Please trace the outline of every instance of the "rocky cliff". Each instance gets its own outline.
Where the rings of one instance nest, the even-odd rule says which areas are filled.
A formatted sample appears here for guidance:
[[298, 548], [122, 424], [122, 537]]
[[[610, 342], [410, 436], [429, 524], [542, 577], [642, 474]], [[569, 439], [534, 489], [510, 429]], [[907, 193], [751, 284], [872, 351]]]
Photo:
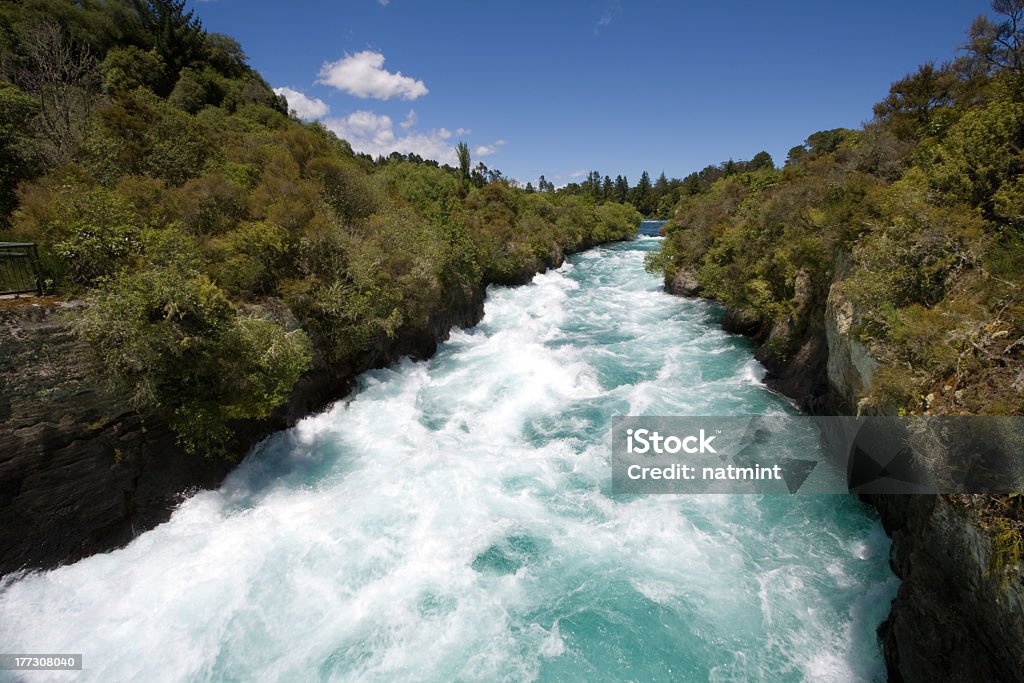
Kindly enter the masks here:
[[994, 542], [978, 512], [957, 497], [910, 495], [906, 496], [875, 496], [870, 498], [893, 540], [890, 561], [893, 571], [902, 581], [888, 619], [879, 629], [891, 681], [998, 681], [1007, 683], [1024, 680], [1024, 589], [1019, 570], [998, 566], [993, 557]]
[[[967, 497], [916, 495], [878, 495], [864, 499], [874, 506], [892, 540], [890, 566], [902, 582], [888, 618], [878, 629], [891, 681], [929, 681], [1024, 681], [1024, 566], [1001, 566], [993, 560], [996, 543], [983, 518]], [[858, 312], [843, 292], [844, 261], [840, 259], [823, 307], [825, 312], [801, 326], [795, 319], [769, 325], [743, 312], [727, 311], [722, 324], [727, 330], [752, 336], [758, 343], [757, 355], [768, 369], [767, 383], [813, 414], [855, 414], [874, 409], [861, 402], [879, 365], [855, 335]], [[665, 284], [668, 291], [690, 295], [696, 293], [685, 276]], [[814, 293], [801, 293], [799, 281], [793, 288], [810, 303]]]
[[[236, 463], [185, 454], [166, 425], [151, 417], [142, 419], [121, 396], [102, 384], [86, 350], [71, 330], [67, 314], [79, 304], [48, 299], [0, 300], [0, 469], [0, 575], [23, 569], [46, 568], [121, 546], [140, 533], [166, 520], [184, 497], [199, 489], [218, 486]], [[447, 302], [420, 326], [402, 328], [393, 340], [369, 350], [352, 364], [332, 366], [318, 359], [294, 387], [289, 400], [267, 419], [238, 425], [231, 450], [238, 460], [266, 435], [285, 428], [347, 394], [359, 372], [390, 363], [406, 355], [418, 360], [431, 356], [453, 327], [471, 327], [479, 322], [484, 312], [485, 287], [466, 287], [452, 291]], [[496, 285], [527, 284], [536, 273], [561, 264], [566, 256], [559, 249], [529, 262]], [[263, 314], [287, 318], [291, 315], [280, 303], [268, 302]], [[584, 242], [578, 250], [595, 246]]]
[[74, 559], [128, 541], [135, 530], [156, 525], [189, 487], [216, 485], [229, 469], [228, 463], [187, 457], [174, 447], [174, 439], [161, 424], [143, 424], [121, 398], [97, 382], [87, 354], [66, 324], [67, 304], [51, 301], [13, 306], [10, 301], [0, 312], [0, 378], [4, 388], [0, 398], [0, 574], [23, 567]]
[[[102, 383], [79, 339], [70, 331], [67, 303], [49, 301], [0, 308], [0, 383], [5, 387], [0, 397], [0, 575], [24, 568], [50, 567], [125, 544], [136, 535], [166, 520], [183, 498], [198, 489], [218, 486], [236, 463], [184, 453], [165, 424], [151, 417], [144, 420], [120, 397]], [[465, 292], [432, 317], [426, 328], [401, 333], [392, 344], [361, 360], [364, 367], [328, 367], [320, 363], [302, 377], [293, 390], [288, 402], [266, 420], [239, 426], [231, 451], [240, 457], [265, 436], [323, 408], [350, 390], [355, 374], [368, 367], [385, 364], [407, 354], [419, 359], [431, 355], [453, 326], [469, 327], [477, 323], [483, 314], [484, 289], [475, 288]]]

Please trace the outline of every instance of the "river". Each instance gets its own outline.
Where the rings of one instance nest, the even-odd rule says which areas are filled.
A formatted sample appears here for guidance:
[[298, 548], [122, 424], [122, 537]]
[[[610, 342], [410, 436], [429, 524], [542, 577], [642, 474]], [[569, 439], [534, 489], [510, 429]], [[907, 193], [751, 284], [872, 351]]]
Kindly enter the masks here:
[[57, 569], [8, 578], [0, 589], [0, 652], [83, 653], [84, 671], [26, 675], [25, 680], [121, 681], [608, 680], [877, 680], [885, 676], [875, 632], [898, 585], [887, 564], [889, 542], [872, 512], [850, 496], [610, 496], [609, 421], [612, 415], [748, 415], [795, 412], [789, 401], [765, 389], [749, 341], [720, 331], [718, 309], [707, 302], [670, 297], [643, 268], [643, 257], [660, 239], [641, 237], [572, 256], [564, 266], [518, 288], [490, 288], [483, 322], [473, 330], [456, 330], [432, 359], [365, 373], [351, 397], [260, 444], [218, 491], [201, 492], [185, 501], [171, 519], [121, 549]]

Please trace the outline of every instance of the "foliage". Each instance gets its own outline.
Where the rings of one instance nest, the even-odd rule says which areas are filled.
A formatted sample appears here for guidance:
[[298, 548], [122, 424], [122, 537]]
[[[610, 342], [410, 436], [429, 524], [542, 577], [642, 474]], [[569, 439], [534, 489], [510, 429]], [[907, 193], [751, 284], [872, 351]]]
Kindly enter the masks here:
[[110, 94], [133, 90], [139, 87], [145, 87], [151, 90], [159, 88], [161, 82], [165, 79], [166, 67], [161, 57], [155, 50], [145, 51], [133, 45], [117, 47], [110, 50], [99, 67], [104, 91]]
[[137, 407], [164, 409], [182, 445], [189, 451], [222, 452], [231, 435], [229, 421], [264, 417], [287, 397], [294, 383], [310, 362], [309, 342], [302, 330], [288, 331], [270, 320], [239, 315], [222, 291], [205, 276], [179, 262], [130, 272], [126, 270], [106, 280], [91, 305], [78, 321], [78, 330], [92, 346], [105, 349], [101, 357], [109, 377], [128, 390]]
[[24, 122], [33, 119], [37, 112], [37, 103], [19, 88], [11, 84], [0, 82], [0, 226], [5, 224], [9, 215], [17, 205], [16, 189], [19, 182], [25, 179], [34, 177], [42, 167], [42, 154], [37, 141], [25, 131]]
[[966, 56], [944, 65], [927, 64], [893, 84], [886, 98], [875, 107], [875, 119], [860, 130], [836, 129], [816, 132], [791, 150], [781, 173], [761, 165], [759, 157], [741, 166], [729, 161], [687, 178], [666, 229], [662, 252], [649, 258], [648, 267], [671, 281], [682, 268], [694, 273], [705, 292], [730, 308], [787, 327], [791, 348], [767, 349], [782, 358], [811, 335], [822, 335], [829, 291], [853, 304], [856, 333], [881, 363], [865, 398], [880, 410], [909, 412], [1021, 414], [1024, 408], [1024, 316], [1024, 213], [1024, 88], [1020, 64], [1024, 7], [1019, 0], [997, 0], [992, 7], [1001, 20], [978, 19], [970, 31]]
[[143, 87], [122, 95], [99, 109], [82, 144], [79, 160], [103, 182], [111, 184], [124, 175], [146, 175], [163, 180], [172, 185], [179, 185], [200, 174], [207, 160], [216, 150], [208, 130], [194, 118]]
[[[989, 520], [988, 529], [992, 544], [989, 562], [987, 569], [989, 575], [999, 577], [1003, 588], [1010, 584], [1011, 580], [1019, 575], [1024, 564], [1024, 536], [1013, 518], [996, 517]], [[1021, 494], [1011, 494], [1011, 500]]]

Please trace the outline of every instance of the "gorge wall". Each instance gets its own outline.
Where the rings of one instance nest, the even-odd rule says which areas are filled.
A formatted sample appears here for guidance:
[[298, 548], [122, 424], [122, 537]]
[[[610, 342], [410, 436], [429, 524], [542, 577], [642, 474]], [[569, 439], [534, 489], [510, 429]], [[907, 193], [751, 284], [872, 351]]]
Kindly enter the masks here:
[[[5, 387], [0, 402], [0, 575], [24, 568], [46, 568], [121, 546], [140, 533], [166, 520], [183, 497], [198, 489], [218, 486], [236, 463], [228, 460], [185, 453], [166, 424], [152, 416], [142, 419], [123, 398], [100, 381], [86, 350], [69, 328], [67, 304], [49, 301], [0, 311], [0, 376]], [[472, 326], [483, 314], [483, 290], [473, 291], [434, 316], [428, 329], [397, 337], [391, 345], [366, 361], [366, 367], [331, 367], [318, 363], [297, 382], [287, 403], [276, 410], [268, 419], [238, 426], [231, 450], [238, 459], [267, 434], [292, 425], [298, 420], [346, 394], [359, 371], [407, 355], [421, 358], [430, 355], [452, 326]]]
[[[0, 491], [0, 576], [24, 569], [48, 568], [122, 546], [139, 534], [165, 521], [183, 498], [198, 489], [217, 487], [237, 462], [188, 454], [178, 444], [169, 427], [156, 417], [138, 415], [123, 396], [104, 384], [88, 350], [72, 331], [68, 314], [82, 304], [42, 298], [0, 302]], [[266, 419], [237, 425], [230, 451], [238, 460], [268, 434], [290, 426], [347, 394], [359, 372], [388, 364], [406, 355], [420, 360], [431, 356], [453, 327], [472, 327], [483, 317], [485, 286], [452, 291], [446, 304], [434, 312], [424, 327], [400, 329], [396, 336], [347, 365], [331, 365], [318, 358], [292, 390], [289, 400]], [[495, 284], [512, 285], [528, 283], [536, 273], [561, 264], [566, 254], [556, 249]], [[287, 318], [291, 315], [281, 303], [268, 302], [266, 314]], [[579, 250], [595, 246], [585, 241]]]
[[[967, 496], [901, 495], [877, 495], [864, 498], [878, 511], [886, 531], [892, 538], [890, 565], [901, 582], [888, 619], [878, 628], [891, 681], [1024, 681], [1024, 582], [1021, 567], [999, 567], [993, 560], [995, 541]], [[767, 368], [766, 383], [813, 414], [860, 414], [873, 410], [861, 401], [879, 364], [854, 334], [859, 313], [843, 292], [844, 261], [839, 258], [821, 317], [810, 321], [795, 335], [792, 321], [770, 324], [735, 311], [725, 311], [723, 326], [730, 331], [751, 336], [759, 344], [756, 354]], [[701, 293], [695, 274], [681, 271], [665, 288], [676, 295], [695, 296]], [[810, 292], [802, 292], [799, 274], [794, 290], [809, 301]]]

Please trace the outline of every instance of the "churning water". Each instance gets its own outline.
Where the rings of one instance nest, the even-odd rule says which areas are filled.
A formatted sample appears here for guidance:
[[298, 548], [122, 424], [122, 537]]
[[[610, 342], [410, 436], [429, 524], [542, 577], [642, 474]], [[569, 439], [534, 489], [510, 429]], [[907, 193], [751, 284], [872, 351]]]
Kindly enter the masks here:
[[47, 572], [7, 580], [0, 593], [0, 652], [84, 653], [84, 672], [26, 675], [26, 680], [124, 681], [511, 680], [869, 680], [885, 676], [875, 632], [897, 585], [887, 566], [888, 543], [877, 520], [852, 496], [610, 496], [610, 417], [617, 414], [720, 415], [792, 412], [790, 404], [765, 389], [747, 341], [721, 332], [711, 304], [668, 296], [642, 268], [643, 255], [660, 241], [644, 237], [581, 254], [522, 288], [490, 290], [484, 321], [474, 330], [456, 331], [432, 360], [366, 373], [352, 397], [261, 444], [218, 491], [200, 493], [183, 503], [172, 519], [120, 550]]

